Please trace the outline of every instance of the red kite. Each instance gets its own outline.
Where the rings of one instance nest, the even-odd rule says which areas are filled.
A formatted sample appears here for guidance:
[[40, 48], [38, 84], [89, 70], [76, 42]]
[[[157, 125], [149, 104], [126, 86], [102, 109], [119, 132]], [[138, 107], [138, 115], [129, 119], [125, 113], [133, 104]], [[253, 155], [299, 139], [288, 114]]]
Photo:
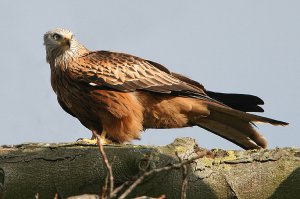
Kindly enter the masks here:
[[141, 131], [151, 128], [159, 129], [166, 128], [178, 128], [194, 126], [198, 126], [208, 130], [246, 149], [267, 148], [267, 140], [253, 128], [254, 123], [259, 122], [275, 125], [288, 125], [284, 122], [248, 113], [245, 112], [262, 112], [263, 110], [260, 106], [264, 102], [259, 98], [252, 95], [219, 93], [208, 91], [199, 83], [182, 75], [170, 72], [167, 68], [157, 63], [127, 54], [107, 51], [90, 51], [75, 39], [71, 31], [64, 29], [55, 29], [44, 34], [44, 44], [46, 48], [46, 56], [51, 68], [51, 83], [61, 107], [67, 112], [78, 119], [87, 128], [111, 141], [118, 143], [127, 142], [140, 137]]

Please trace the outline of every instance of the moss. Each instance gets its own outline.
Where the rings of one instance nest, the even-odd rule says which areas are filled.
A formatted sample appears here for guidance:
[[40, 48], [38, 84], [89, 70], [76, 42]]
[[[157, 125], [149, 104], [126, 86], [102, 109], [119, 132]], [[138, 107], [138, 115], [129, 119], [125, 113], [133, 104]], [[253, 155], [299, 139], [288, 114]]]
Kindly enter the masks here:
[[[237, 158], [236, 154], [235, 156], [235, 151], [229, 150], [230, 151], [226, 151], [225, 155], [212, 157], [203, 157], [201, 160], [201, 161], [206, 167], [210, 167], [214, 165], [217, 166], [225, 162], [225, 161], [229, 161], [236, 160]], [[216, 151], [216, 149], [215, 148], [213, 152], [218, 152], [221, 150]], [[228, 167], [225, 165], [224, 163], [224, 167]], [[229, 165], [228, 168], [230, 167]]]
[[176, 146], [175, 148], [175, 152], [180, 153], [185, 153], [187, 150], [187, 148], [182, 146]]
[[213, 165], [214, 159], [214, 158], [207, 157], [203, 157], [202, 159], [201, 157], [201, 163], [204, 164], [205, 167], [211, 167]]

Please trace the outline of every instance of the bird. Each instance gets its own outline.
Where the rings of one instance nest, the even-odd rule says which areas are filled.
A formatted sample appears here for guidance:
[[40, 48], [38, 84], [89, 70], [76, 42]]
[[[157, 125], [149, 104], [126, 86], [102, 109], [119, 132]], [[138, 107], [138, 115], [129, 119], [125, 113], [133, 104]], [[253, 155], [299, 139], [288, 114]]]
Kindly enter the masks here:
[[184, 75], [170, 71], [164, 66], [158, 63], [129, 54], [110, 51], [91, 51], [78, 41], [70, 30], [62, 28], [56, 28], [44, 33], [44, 42], [46, 53], [46, 61], [50, 64], [51, 76], [51, 85], [63, 110], [75, 117], [94, 134], [91, 138], [95, 140], [95, 135], [99, 135], [105, 141], [118, 144], [126, 143], [136, 139], [140, 139], [141, 133], [147, 129], [161, 129], [178, 128], [198, 126], [228, 140], [244, 149], [259, 149], [267, 147], [267, 140], [256, 129], [256, 123], [265, 123], [284, 126], [289, 123], [249, 113], [250, 112], [263, 112], [263, 100], [256, 96], [247, 94], [223, 93], [206, 90], [202, 84]]

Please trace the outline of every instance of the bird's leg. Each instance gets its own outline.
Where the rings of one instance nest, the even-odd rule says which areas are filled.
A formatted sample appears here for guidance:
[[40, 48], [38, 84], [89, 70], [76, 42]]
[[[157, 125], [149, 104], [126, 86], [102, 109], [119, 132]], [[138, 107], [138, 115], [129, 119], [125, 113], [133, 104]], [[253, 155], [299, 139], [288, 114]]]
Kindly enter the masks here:
[[[106, 139], [107, 132], [104, 130], [103, 130], [100, 135], [101, 136], [98, 136], [98, 137], [103, 145], [112, 144], [112, 141], [108, 140], [110, 139]], [[91, 140], [95, 140], [97, 143], [96, 135], [98, 135], [100, 134], [96, 131], [93, 131], [93, 134]]]
[[90, 144], [93, 145], [97, 144], [97, 137], [95, 136], [99, 135], [98, 137], [103, 145], [109, 144], [113, 143], [110, 140], [106, 139], [106, 133], [107, 135], [106, 131], [103, 130], [101, 133], [101, 134], [97, 131], [96, 130], [92, 130], [92, 135], [91, 139], [85, 138], [80, 138], [76, 141], [78, 142], [86, 144]]
[[95, 145], [97, 144], [97, 139], [92, 137], [91, 139], [85, 138], [80, 138], [75, 142], [83, 143], [81, 144]]

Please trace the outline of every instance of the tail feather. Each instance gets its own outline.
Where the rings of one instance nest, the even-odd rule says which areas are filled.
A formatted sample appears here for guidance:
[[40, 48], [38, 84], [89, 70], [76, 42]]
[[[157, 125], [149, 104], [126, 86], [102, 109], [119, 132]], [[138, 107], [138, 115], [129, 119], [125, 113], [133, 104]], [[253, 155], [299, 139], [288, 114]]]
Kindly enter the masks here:
[[267, 142], [265, 138], [253, 127], [253, 123], [258, 122], [269, 123], [275, 125], [287, 125], [287, 123], [280, 121], [256, 115], [251, 114], [214, 104], [210, 103], [208, 107], [210, 114], [207, 118], [202, 118], [196, 122], [197, 125], [210, 131], [236, 144], [245, 149], [252, 149], [267, 148]]
[[[259, 106], [264, 104], [263, 100], [256, 96], [245, 94], [236, 94], [220, 93], [208, 91], [199, 83], [189, 78], [177, 73], [170, 73], [175, 77], [199, 90], [199, 92], [204, 92], [211, 98], [221, 103], [219, 103], [207, 102], [207, 110], [210, 114], [206, 117], [197, 117], [192, 121], [192, 125], [197, 125], [210, 131], [240, 146], [245, 149], [252, 149], [265, 148], [267, 147], [267, 143], [266, 139], [253, 128], [256, 122], [268, 123], [274, 125], [288, 125], [288, 123], [281, 121], [248, 113], [245, 112], [264, 112], [264, 110]], [[203, 110], [203, 105], [202, 103], [199, 110]]]
[[288, 125], [288, 123], [281, 121], [265, 117], [256, 115], [233, 109], [217, 105], [211, 103], [211, 104], [208, 105], [209, 110], [212, 110], [221, 112], [228, 115], [234, 116], [235, 118], [239, 118], [243, 120], [248, 122], [252, 122], [257, 123], [255, 122], [268, 123], [274, 125], [279, 125], [283, 126]]
[[221, 137], [230, 141], [244, 149], [258, 149], [262, 148], [262, 147], [256, 144], [256, 143], [246, 136], [242, 134], [241, 133], [241, 132], [232, 127], [214, 120], [208, 120], [206, 121], [198, 121], [197, 125], [200, 127], [205, 129]]

